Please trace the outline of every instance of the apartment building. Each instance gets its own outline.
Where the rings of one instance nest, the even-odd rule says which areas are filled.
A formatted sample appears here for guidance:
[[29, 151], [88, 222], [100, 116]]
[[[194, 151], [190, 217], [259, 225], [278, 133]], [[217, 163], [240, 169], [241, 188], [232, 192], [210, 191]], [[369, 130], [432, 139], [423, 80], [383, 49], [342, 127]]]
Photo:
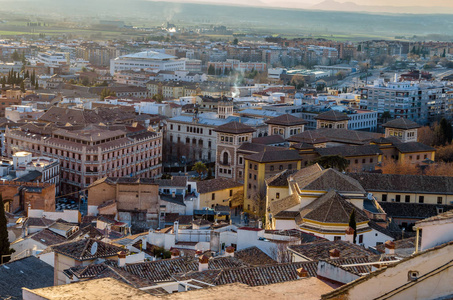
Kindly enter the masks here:
[[266, 63], [258, 62], [242, 62], [238, 60], [230, 59], [228, 59], [224, 62], [209, 62], [208, 64], [208, 68], [213, 67], [217, 72], [224, 73], [226, 69], [230, 70], [241, 71], [251, 71], [255, 70], [259, 72], [265, 72], [267, 69], [267, 65]]
[[141, 69], [168, 70], [172, 71], [181, 70], [185, 70], [185, 60], [178, 59], [174, 56], [169, 55], [153, 51], [144, 51], [139, 53], [123, 55], [111, 60], [110, 63], [110, 74], [113, 76], [116, 72], [124, 70]]
[[143, 127], [115, 126], [111, 127], [94, 125], [90, 125], [79, 128], [64, 127], [60, 128], [49, 126], [32, 126], [28, 125], [17, 129], [7, 129], [5, 135], [7, 156], [11, 156], [18, 151], [27, 151], [32, 153], [36, 156], [45, 156], [60, 160], [61, 174], [61, 191], [66, 194], [78, 191], [87, 187], [98, 179], [107, 176], [131, 176], [153, 178], [161, 175], [162, 163], [162, 133], [148, 131]]
[[420, 124], [426, 124], [432, 119], [443, 116], [447, 113], [446, 106], [445, 86], [440, 83], [425, 83], [403, 82], [390, 82], [386, 84], [381, 80], [378, 80], [373, 85], [369, 85], [361, 89], [361, 99], [360, 104], [361, 108], [370, 110], [377, 111], [380, 118], [384, 112], [389, 112], [392, 118], [405, 118], [416, 122]]

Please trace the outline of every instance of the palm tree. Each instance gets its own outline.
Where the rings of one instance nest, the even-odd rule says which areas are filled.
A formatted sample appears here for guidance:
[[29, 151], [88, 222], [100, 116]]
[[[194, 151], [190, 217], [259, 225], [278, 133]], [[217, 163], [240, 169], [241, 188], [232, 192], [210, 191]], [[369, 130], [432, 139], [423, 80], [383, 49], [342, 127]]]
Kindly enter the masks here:
[[207, 168], [205, 164], [200, 161], [197, 161], [192, 168], [192, 171], [196, 171], [198, 173], [200, 180], [202, 175], [202, 174], [207, 171]]

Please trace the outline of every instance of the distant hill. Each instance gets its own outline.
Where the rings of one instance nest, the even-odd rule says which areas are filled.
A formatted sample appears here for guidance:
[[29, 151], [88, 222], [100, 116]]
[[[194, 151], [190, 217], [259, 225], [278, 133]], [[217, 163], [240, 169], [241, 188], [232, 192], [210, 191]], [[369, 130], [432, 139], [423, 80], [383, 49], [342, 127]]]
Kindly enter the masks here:
[[[397, 35], [425, 35], [430, 34], [451, 35], [453, 31], [453, 15], [411, 14], [392, 14], [385, 12], [357, 12], [364, 7], [349, 3], [342, 4], [332, 0], [316, 6], [319, 10], [288, 9], [242, 6], [185, 3], [137, 0], [20, 0], [0, 0], [0, 11], [12, 11], [26, 15], [79, 20], [96, 23], [100, 19], [110, 19], [121, 20], [134, 24], [160, 24], [168, 20], [177, 25], [187, 26], [201, 24], [225, 25], [243, 31], [253, 27], [260, 32], [266, 32], [283, 33], [296, 35], [319, 34], [325, 35], [334, 34], [353, 34], [379, 37], [384, 36], [393, 37]], [[264, 0], [252, 0], [254, 4]], [[334, 11], [325, 10], [326, 6]], [[3, 16], [10, 16], [4, 12]], [[234, 0], [236, 4], [240, 0]], [[295, 1], [290, 0], [289, 4]]]
[[309, 9], [320, 10], [334, 11], [357, 12], [387, 13], [399, 13], [422, 14], [440, 14], [453, 13], [453, 8], [434, 6], [429, 7], [415, 6], [381, 6], [359, 5], [353, 2], [347, 2], [341, 3], [334, 0], [325, 0], [325, 1], [309, 7]]

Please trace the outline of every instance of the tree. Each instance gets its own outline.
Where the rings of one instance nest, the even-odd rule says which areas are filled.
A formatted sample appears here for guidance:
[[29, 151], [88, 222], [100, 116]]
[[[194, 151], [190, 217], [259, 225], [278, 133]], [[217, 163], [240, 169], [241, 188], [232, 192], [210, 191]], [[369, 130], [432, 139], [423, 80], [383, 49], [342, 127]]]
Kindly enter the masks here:
[[305, 85], [305, 79], [302, 75], [298, 74], [292, 76], [290, 83], [292, 85], [298, 90], [304, 87]]
[[202, 175], [202, 174], [207, 171], [207, 168], [205, 164], [200, 161], [197, 161], [192, 168], [192, 171], [196, 171], [198, 173], [200, 180]]
[[384, 111], [381, 117], [382, 121], [382, 123], [386, 123], [390, 118], [391, 120], [391, 113], [388, 111]]
[[10, 249], [10, 244], [8, 236], [7, 225], [7, 220], [6, 218], [4, 204], [3, 199], [1, 193], [0, 195], [0, 247], [0, 261], [2, 257], [4, 262], [8, 262], [10, 259], [10, 257], [5, 255], [10, 255], [15, 250]]
[[209, 65], [208, 70], [208, 75], [215, 75], [215, 70], [213, 65]]
[[452, 128], [451, 123], [444, 118], [442, 118], [440, 122], [436, 127], [435, 125], [434, 134], [435, 138], [434, 143], [434, 145], [438, 146], [442, 146], [451, 143], [452, 139]]
[[21, 81], [20, 86], [21, 91], [24, 93], [25, 93], [25, 88], [24, 81]]
[[162, 103], [164, 97], [163, 96], [161, 93], [157, 93], [159, 94], [154, 94], [152, 97], [152, 99], [156, 101], [158, 103]]
[[343, 157], [339, 155], [326, 155], [328, 156], [324, 156], [317, 158], [313, 163], [317, 163], [321, 166], [326, 169], [331, 168], [337, 169], [338, 171], [343, 172], [348, 166], [349, 165], [348, 160]]
[[13, 61], [18, 61], [20, 60], [20, 56], [18, 52], [16, 51], [18, 50], [15, 50], [12, 55], [11, 57]]
[[81, 81], [81, 84], [85, 86], [87, 86], [91, 83], [90, 82], [89, 78], [84, 76]]
[[[428, 126], [424, 126], [424, 127], [419, 128], [417, 134], [418, 142], [422, 143], [426, 145], [430, 146], [434, 145], [435, 137], [434, 132], [432, 128]], [[437, 153], [436, 156], [437, 158]]]
[[111, 89], [104, 88], [101, 92], [100, 96], [101, 100], [103, 100], [107, 97], [112, 96], [116, 96], [116, 93], [115, 92], [110, 90]]
[[233, 41], [233, 45], [238, 45], [238, 40], [236, 37]]
[[420, 175], [421, 171], [419, 167], [415, 164], [413, 164], [408, 161], [398, 161], [391, 159], [384, 159], [382, 163], [380, 168], [383, 174], [390, 174], [411, 175]]
[[356, 233], [357, 229], [356, 222], [355, 209], [353, 209], [350, 215], [349, 222], [349, 227], [351, 227], [354, 231], [353, 242], [354, 244], [356, 243], [357, 231]]

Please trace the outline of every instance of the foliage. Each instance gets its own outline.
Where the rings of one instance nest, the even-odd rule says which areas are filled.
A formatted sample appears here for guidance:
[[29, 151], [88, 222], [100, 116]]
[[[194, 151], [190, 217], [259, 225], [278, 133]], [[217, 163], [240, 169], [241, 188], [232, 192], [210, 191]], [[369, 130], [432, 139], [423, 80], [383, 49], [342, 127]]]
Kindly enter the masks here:
[[398, 161], [391, 159], [384, 159], [381, 165], [380, 169], [381, 169], [383, 174], [393, 174], [412, 175], [416, 175], [421, 174], [421, 171], [416, 164], [413, 164], [409, 162], [405, 161]]
[[303, 76], [301, 75], [297, 75], [297, 74], [293, 76], [292, 77], [290, 83], [292, 85], [298, 90], [304, 87], [305, 85], [305, 80]]
[[349, 164], [347, 158], [346, 160], [343, 156], [337, 155], [327, 155], [329, 156], [324, 156], [317, 158], [313, 163], [317, 163], [325, 169], [332, 168], [336, 169], [341, 172], [343, 171], [347, 168]]
[[[0, 193], [0, 247], [0, 258], [4, 255], [9, 255], [14, 252], [13, 251], [10, 247], [10, 243], [8, 238], [7, 223], [2, 195]], [[10, 259], [10, 257], [6, 256], [3, 258], [3, 262], [8, 262]]]
[[159, 94], [154, 94], [152, 97], [152, 99], [156, 101], [158, 103], [162, 103], [163, 99], [164, 98], [162, 94], [158, 93]]
[[18, 52], [16, 51], [18, 50], [15, 50], [12, 55], [11, 57], [13, 61], [20, 61], [20, 56]]
[[349, 226], [353, 229], [354, 229], [353, 243], [355, 244], [356, 242], [357, 232], [356, 220], [355, 209], [353, 209], [350, 215], [349, 222]]
[[238, 45], [238, 40], [236, 37], [233, 41], [233, 45]]
[[153, 249], [153, 251], [154, 257], [163, 259], [167, 259], [171, 258], [171, 252], [161, 247], [157, 247]]
[[453, 136], [451, 122], [447, 121], [444, 117], [437, 126], [435, 126], [434, 133], [434, 146], [442, 146], [451, 143], [452, 139], [452, 134]]
[[418, 136], [418, 142], [431, 146], [434, 145], [435, 137], [434, 132], [432, 128], [428, 126], [425, 126], [418, 129], [417, 138]]
[[215, 70], [213, 65], [210, 65], [208, 68], [208, 75], [215, 75]]
[[192, 168], [192, 171], [196, 171], [201, 179], [202, 174], [206, 172], [207, 170], [207, 168], [205, 164], [200, 161], [197, 161]]
[[116, 96], [116, 93], [115, 92], [110, 90], [111, 89], [104, 88], [101, 92], [100, 96], [101, 100], [103, 100], [107, 97], [112, 96]]

